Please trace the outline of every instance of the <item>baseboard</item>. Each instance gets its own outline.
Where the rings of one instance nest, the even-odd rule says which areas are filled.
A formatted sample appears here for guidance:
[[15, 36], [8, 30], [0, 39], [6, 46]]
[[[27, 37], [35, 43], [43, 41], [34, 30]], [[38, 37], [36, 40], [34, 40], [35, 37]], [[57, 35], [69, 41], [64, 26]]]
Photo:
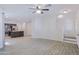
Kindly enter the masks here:
[[31, 38], [39, 39], [43, 39], [52, 40], [59, 41], [63, 42], [63, 39], [59, 40], [61, 39], [54, 38], [50, 38], [40, 37], [33, 37]]

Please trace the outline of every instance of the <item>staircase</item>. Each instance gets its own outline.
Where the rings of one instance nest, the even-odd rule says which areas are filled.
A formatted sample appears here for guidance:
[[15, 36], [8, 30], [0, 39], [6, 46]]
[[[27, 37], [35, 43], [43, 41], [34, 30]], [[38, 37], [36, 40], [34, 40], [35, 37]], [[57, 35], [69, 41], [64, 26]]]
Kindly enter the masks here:
[[77, 44], [76, 37], [74, 36], [65, 36], [64, 34], [64, 42], [70, 43]]

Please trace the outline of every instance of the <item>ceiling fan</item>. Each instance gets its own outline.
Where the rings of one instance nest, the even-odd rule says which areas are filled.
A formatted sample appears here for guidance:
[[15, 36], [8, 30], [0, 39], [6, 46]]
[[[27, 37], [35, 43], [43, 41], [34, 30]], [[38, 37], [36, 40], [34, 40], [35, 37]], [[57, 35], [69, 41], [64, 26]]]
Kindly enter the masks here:
[[[45, 10], [46, 11], [50, 11], [49, 10], [48, 8], [42, 8], [42, 5], [39, 5], [35, 6], [31, 8], [28, 8], [34, 10], [32, 13], [34, 13], [43, 14]], [[44, 7], [48, 6], [49, 5], [45, 5]]]

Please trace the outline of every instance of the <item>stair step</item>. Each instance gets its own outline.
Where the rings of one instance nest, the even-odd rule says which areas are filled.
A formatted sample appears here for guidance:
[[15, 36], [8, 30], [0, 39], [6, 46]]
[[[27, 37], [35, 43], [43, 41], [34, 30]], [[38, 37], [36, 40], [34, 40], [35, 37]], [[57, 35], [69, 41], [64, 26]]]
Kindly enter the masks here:
[[64, 38], [65, 41], [72, 41], [76, 42], [76, 39], [72, 39]]
[[63, 37], [65, 38], [76, 39], [76, 37], [66, 36]]
[[69, 41], [63, 41], [67, 43], [77, 44], [77, 42], [71, 41], [73, 42]]
[[76, 39], [66, 38], [64, 38], [64, 42], [75, 44], [76, 44]]

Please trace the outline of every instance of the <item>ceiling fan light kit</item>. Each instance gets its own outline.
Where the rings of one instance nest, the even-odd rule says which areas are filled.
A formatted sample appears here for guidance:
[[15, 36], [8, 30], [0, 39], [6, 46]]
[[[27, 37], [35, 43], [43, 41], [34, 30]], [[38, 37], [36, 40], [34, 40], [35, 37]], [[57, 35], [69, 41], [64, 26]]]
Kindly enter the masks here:
[[[49, 9], [47, 8], [42, 8], [42, 6], [38, 5], [32, 8], [29, 9], [36, 10], [32, 13], [43, 14], [44, 12], [45, 11], [49, 11]], [[46, 7], [45, 5], [44, 7]]]
[[36, 13], [41, 14], [41, 10], [37, 10]]

